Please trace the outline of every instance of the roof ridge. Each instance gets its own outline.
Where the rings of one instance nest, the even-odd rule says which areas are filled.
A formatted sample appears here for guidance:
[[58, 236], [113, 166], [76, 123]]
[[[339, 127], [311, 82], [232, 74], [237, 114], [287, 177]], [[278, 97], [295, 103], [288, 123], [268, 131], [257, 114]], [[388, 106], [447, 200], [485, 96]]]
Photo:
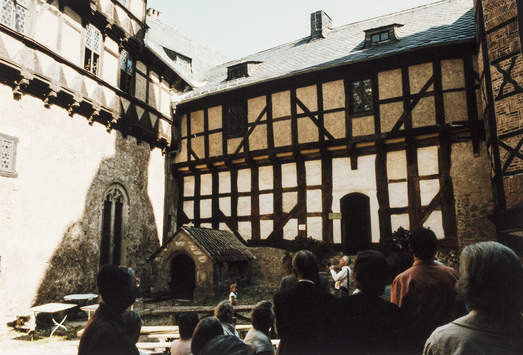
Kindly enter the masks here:
[[[189, 36], [181, 31], [169, 26], [161, 21], [155, 19], [151, 17], [147, 17], [146, 22], [147, 24], [150, 21], [154, 22], [155, 24], [163, 26], [167, 30], [176, 32], [176, 35], [182, 36], [185, 39], [195, 42], [195, 43], [204, 47], [209, 50], [221, 55], [227, 58], [232, 59], [232, 57], [215, 48], [208, 45], [200, 41], [199, 40]], [[164, 46], [163, 43], [162, 46]], [[164, 47], [167, 48], [169, 47]]]

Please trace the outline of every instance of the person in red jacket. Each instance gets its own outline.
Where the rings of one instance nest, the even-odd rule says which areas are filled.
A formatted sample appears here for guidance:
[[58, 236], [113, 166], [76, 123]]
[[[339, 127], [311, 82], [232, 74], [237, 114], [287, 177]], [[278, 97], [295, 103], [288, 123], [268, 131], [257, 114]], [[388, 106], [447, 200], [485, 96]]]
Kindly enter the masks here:
[[410, 331], [412, 351], [421, 354], [426, 340], [437, 327], [448, 323], [464, 313], [464, 304], [458, 301], [458, 294], [455, 286], [458, 280], [458, 274], [456, 270], [433, 260], [437, 247], [437, 237], [431, 229], [420, 228], [413, 232], [409, 240], [409, 247], [414, 256], [414, 262], [411, 268], [400, 274], [394, 279], [391, 290], [391, 302], [399, 306], [405, 313]]

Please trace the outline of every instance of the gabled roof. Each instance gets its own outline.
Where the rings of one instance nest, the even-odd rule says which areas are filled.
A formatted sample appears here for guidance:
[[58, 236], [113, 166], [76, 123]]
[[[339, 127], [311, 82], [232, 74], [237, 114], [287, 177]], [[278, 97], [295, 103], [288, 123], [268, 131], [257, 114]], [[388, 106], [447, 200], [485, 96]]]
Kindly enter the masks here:
[[233, 233], [227, 231], [185, 226], [181, 226], [167, 242], [162, 245], [158, 251], [153, 254], [150, 258], [151, 259], [163, 249], [167, 247], [171, 242], [180, 232], [184, 232], [188, 236], [211, 258], [218, 262], [241, 262], [255, 259], [253, 255], [249, 250]]
[[[354, 63], [430, 47], [447, 45], [452, 43], [471, 42], [475, 37], [475, 26], [472, 0], [446, 0], [400, 12], [351, 24], [330, 30], [324, 38], [312, 41], [307, 37], [264, 51], [214, 67], [200, 80], [205, 80], [205, 85], [180, 96], [178, 102], [185, 102], [193, 99], [281, 78], [347, 64]], [[365, 48], [365, 31], [371, 29], [394, 24], [402, 24], [398, 31], [399, 40]], [[227, 81], [227, 68], [248, 61], [262, 62], [251, 76]]]
[[[169, 27], [153, 17], [147, 17], [146, 21], [149, 27], [145, 39], [145, 45], [163, 61], [167, 65], [172, 69], [185, 81], [194, 88], [202, 84], [198, 82], [203, 79], [208, 70], [220, 64], [231, 60], [231, 58], [222, 53], [203, 44]], [[179, 65], [168, 56], [164, 48], [175, 52], [191, 59], [192, 61], [192, 68], [188, 69]]]

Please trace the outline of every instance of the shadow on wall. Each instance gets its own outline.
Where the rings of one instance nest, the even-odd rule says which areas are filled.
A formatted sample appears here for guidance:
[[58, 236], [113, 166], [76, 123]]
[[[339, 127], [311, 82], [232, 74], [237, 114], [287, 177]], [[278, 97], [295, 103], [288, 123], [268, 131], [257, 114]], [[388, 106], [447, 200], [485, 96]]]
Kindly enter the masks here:
[[[112, 227], [106, 230], [113, 246], [114, 233], [121, 234], [121, 243], [120, 252], [109, 247], [108, 253], [120, 260], [119, 264], [133, 268], [141, 280], [141, 289], [146, 289], [151, 282], [151, 268], [146, 259], [160, 247], [153, 209], [148, 193], [148, 174], [151, 146], [146, 142], [137, 143], [135, 138], [129, 136], [124, 138], [117, 132], [115, 156], [102, 160], [86, 195], [83, 216], [67, 228], [60, 243], [48, 263], [48, 267], [35, 296], [34, 304], [39, 304], [63, 300], [64, 295], [78, 293], [96, 293], [95, 278], [100, 265], [101, 246], [103, 225], [109, 220]], [[113, 197], [108, 195], [111, 186], [118, 186], [126, 195], [123, 203], [128, 205], [119, 211], [121, 218], [114, 220], [116, 210], [112, 207], [112, 216], [109, 207]], [[122, 227], [118, 233], [118, 226]]]

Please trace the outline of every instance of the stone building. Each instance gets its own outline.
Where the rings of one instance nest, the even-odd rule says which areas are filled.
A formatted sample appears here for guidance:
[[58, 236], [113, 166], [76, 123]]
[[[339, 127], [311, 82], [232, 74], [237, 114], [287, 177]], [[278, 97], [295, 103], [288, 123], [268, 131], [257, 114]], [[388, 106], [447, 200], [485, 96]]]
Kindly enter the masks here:
[[[21, 315], [32, 305], [63, 300], [65, 294], [95, 292], [95, 276], [99, 266], [109, 262], [134, 268], [146, 288], [152, 284], [149, 257], [161, 246], [165, 225], [168, 230], [171, 211], [165, 204], [166, 159], [178, 148], [177, 133], [172, 124], [171, 95], [191, 88], [189, 73], [191, 69], [157, 53], [146, 37], [146, 0], [5, 0], [0, 4], [0, 201], [0, 300], [0, 317]], [[206, 56], [194, 59], [196, 72]], [[226, 57], [215, 56], [213, 63]], [[160, 15], [153, 11], [151, 15], [156, 18]]]
[[297, 236], [311, 237], [341, 246], [345, 252], [354, 253], [378, 244], [400, 227], [411, 229], [424, 225], [434, 230], [445, 246], [456, 248], [471, 241], [495, 238], [495, 228], [487, 217], [494, 209], [480, 88], [474, 8], [471, 0], [450, 0], [335, 28], [329, 15], [321, 11], [311, 14], [311, 35], [292, 42], [214, 67], [202, 80], [206, 83], [192, 91], [175, 96], [176, 124], [180, 124], [180, 149], [171, 168], [179, 186], [178, 225], [190, 222], [196, 226], [228, 230], [245, 238], [250, 245], [281, 245]]
[[166, 291], [168, 284], [174, 299], [198, 299], [220, 292], [228, 291], [231, 284], [247, 280], [251, 268], [249, 264], [254, 258], [248, 247], [231, 232], [184, 226], [179, 229], [158, 251], [151, 256], [153, 262], [154, 290], [159, 292]]
[[487, 125], [487, 142], [492, 173], [492, 185], [494, 193], [495, 212], [491, 217], [495, 224], [499, 233], [509, 233], [513, 236], [506, 241], [518, 245], [523, 254], [523, 244], [520, 239], [523, 235], [523, 157], [522, 153], [523, 137], [523, 73], [522, 50], [523, 28], [523, 2], [514, 0], [484, 1], [475, 0], [477, 34], [479, 47], [478, 64], [481, 81], [483, 110]]

